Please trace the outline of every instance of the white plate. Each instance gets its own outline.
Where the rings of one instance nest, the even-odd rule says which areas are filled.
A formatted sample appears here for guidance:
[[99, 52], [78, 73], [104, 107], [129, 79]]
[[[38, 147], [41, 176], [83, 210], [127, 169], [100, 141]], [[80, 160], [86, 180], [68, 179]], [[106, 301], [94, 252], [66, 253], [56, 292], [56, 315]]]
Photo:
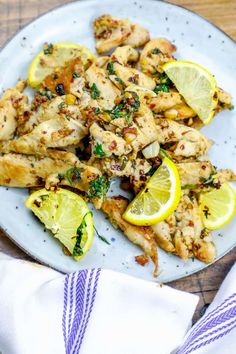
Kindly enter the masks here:
[[[236, 47], [234, 42], [217, 28], [199, 16], [182, 8], [158, 1], [106, 1], [81, 1], [72, 3], [56, 9], [38, 18], [19, 32], [5, 45], [0, 54], [0, 90], [14, 86], [18, 77], [25, 78], [29, 64], [34, 56], [41, 48], [44, 42], [68, 41], [81, 43], [94, 49], [94, 43], [92, 31], [92, 22], [94, 18], [102, 14], [110, 13], [115, 16], [126, 17], [139, 23], [150, 30], [152, 37], [159, 36], [167, 37], [177, 45], [177, 58], [197, 62], [210, 70], [215, 75], [219, 85], [235, 95], [236, 71]], [[100, 212], [94, 212], [95, 224], [100, 233], [110, 241], [111, 245], [107, 245], [96, 237], [91, 250], [81, 262], [77, 263], [63, 254], [61, 245], [46, 232], [41, 225], [23, 205], [27, 195], [27, 189], [2, 188], [0, 190], [0, 211], [1, 219], [0, 224], [12, 240], [33, 257], [42, 262], [64, 272], [69, 272], [88, 267], [103, 267], [131, 274], [146, 279], [153, 280], [152, 273], [153, 267], [151, 263], [145, 267], [138, 266], [133, 259], [135, 255], [141, 254], [140, 249], [128, 242], [121, 232], [116, 231], [108, 222]], [[204, 128], [204, 133], [216, 142], [211, 151], [211, 158], [214, 164], [220, 167], [236, 168], [236, 111], [226, 111], [218, 115], [209, 126]], [[159, 266], [160, 272], [159, 281], [165, 282], [180, 278], [206, 267], [204, 263], [190, 260], [185, 263], [178, 258], [159, 250]], [[219, 258], [229, 251], [236, 243], [236, 218], [230, 224], [215, 233], [214, 238]], [[116, 188], [113, 184], [112, 189]]]

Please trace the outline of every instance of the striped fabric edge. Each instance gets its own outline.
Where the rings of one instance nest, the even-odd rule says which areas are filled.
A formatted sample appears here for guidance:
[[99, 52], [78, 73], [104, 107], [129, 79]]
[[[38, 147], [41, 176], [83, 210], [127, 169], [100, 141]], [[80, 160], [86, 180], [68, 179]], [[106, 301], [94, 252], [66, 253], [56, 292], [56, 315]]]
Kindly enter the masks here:
[[93, 307], [96, 296], [97, 288], [101, 269], [82, 270], [65, 276], [64, 287], [64, 304], [62, 320], [62, 328], [65, 346], [65, 354], [79, 354], [80, 350], [86, 330]]
[[220, 305], [203, 317], [190, 333], [182, 347], [180, 347], [176, 354], [188, 354], [219, 339], [220, 339], [229, 333], [236, 328], [236, 292], [223, 301]]

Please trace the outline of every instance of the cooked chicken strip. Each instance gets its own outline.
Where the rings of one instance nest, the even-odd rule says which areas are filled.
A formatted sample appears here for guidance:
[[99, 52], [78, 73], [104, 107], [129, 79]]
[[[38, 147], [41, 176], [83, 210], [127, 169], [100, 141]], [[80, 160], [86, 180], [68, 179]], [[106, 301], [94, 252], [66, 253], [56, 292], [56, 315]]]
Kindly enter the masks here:
[[150, 39], [150, 35], [148, 31], [142, 26], [138, 24], [131, 24], [131, 33], [123, 44], [132, 46], [133, 47], [141, 47], [147, 43]]
[[201, 220], [200, 211], [196, 198], [192, 196], [190, 200], [189, 195], [183, 195], [177, 208], [175, 214], [177, 225], [177, 229], [174, 236], [174, 241], [176, 252], [181, 258], [185, 260], [192, 256], [204, 262], [209, 263], [213, 261], [216, 255], [216, 251], [214, 243], [212, 242], [212, 238], [209, 232], [205, 230]]
[[98, 102], [100, 107], [101, 107], [106, 110], [112, 109], [114, 105], [114, 101], [117, 96], [119, 95], [120, 91], [116, 86], [112, 84], [111, 80], [108, 77], [106, 71], [102, 68], [99, 67], [95, 62], [86, 72], [86, 80], [88, 81], [90, 88], [95, 87], [96, 87], [98, 91], [96, 99]]
[[22, 117], [21, 124], [18, 123], [18, 134], [23, 135], [29, 133], [33, 130], [35, 126], [45, 121], [56, 118], [65, 117], [72, 118], [81, 122], [84, 122], [78, 105], [67, 105], [65, 101], [65, 96], [58, 96], [40, 105], [36, 111], [32, 111], [28, 114]]
[[181, 198], [180, 202], [175, 212], [164, 221], [152, 226], [152, 228], [155, 233], [158, 245], [168, 252], [174, 253], [184, 260], [186, 260], [191, 257], [194, 257], [204, 262], [208, 263], [213, 261], [216, 255], [215, 245], [212, 241], [212, 238], [209, 232], [203, 226], [197, 201], [193, 195], [190, 200], [189, 195], [185, 194]]
[[154, 233], [150, 227], [144, 226], [138, 226], [132, 225], [125, 221], [122, 217], [122, 215], [130, 202], [127, 199], [121, 196], [116, 196], [118, 197], [107, 198], [104, 202], [102, 206], [102, 210], [107, 214], [110, 220], [114, 227], [121, 229], [130, 241], [137, 245], [141, 247], [144, 251], [152, 260], [155, 266], [154, 272], [154, 276], [157, 276], [158, 268], [157, 246], [156, 246]]
[[44, 154], [47, 148], [52, 147], [62, 147], [77, 144], [88, 132], [87, 128], [86, 128], [81, 124], [79, 122], [72, 119], [68, 120], [64, 118], [60, 117], [59, 118], [51, 119], [41, 123], [33, 129], [33, 131], [27, 134], [22, 136], [18, 139], [0, 143], [0, 151], [5, 153], [10, 152], [14, 152], [28, 154]]
[[163, 64], [173, 59], [172, 53], [176, 50], [176, 46], [164, 38], [156, 38], [158, 39], [153, 39], [148, 42], [143, 49], [140, 56], [140, 63], [142, 71], [150, 75], [154, 74], [158, 71], [159, 72], [163, 72], [162, 65]]
[[93, 26], [94, 24], [94, 33], [96, 40], [96, 48], [99, 53], [103, 53], [107, 52], [111, 49], [123, 43], [128, 37], [132, 33], [131, 25], [129, 21], [113, 17], [110, 15], [103, 15], [95, 20]]
[[219, 111], [223, 109], [229, 109], [231, 107], [231, 103], [232, 99], [230, 94], [227, 92], [219, 88], [217, 94], [218, 99], [218, 103], [217, 110]]
[[195, 117], [196, 115], [196, 113], [188, 106], [184, 103], [180, 103], [165, 111], [164, 110], [164, 115], [166, 118], [178, 120], [182, 120]]
[[0, 101], [0, 141], [7, 140], [11, 139], [16, 131], [17, 125], [18, 114], [27, 107], [28, 99], [22, 92], [26, 85], [24, 81], [19, 81], [15, 88], [12, 88], [5, 91]]
[[213, 143], [209, 140], [201, 133], [197, 130], [190, 127], [185, 126], [174, 121], [169, 119], [163, 119], [159, 118], [155, 120], [158, 132], [158, 139], [159, 143], [163, 144], [170, 143], [176, 143], [173, 149], [174, 156], [185, 157], [196, 157], [201, 156], [206, 154]]
[[166, 111], [181, 103], [182, 102], [180, 94], [176, 92], [159, 92], [157, 96], [150, 99], [148, 103], [150, 109], [155, 113], [165, 112]]
[[129, 153], [132, 149], [130, 145], [128, 145], [124, 139], [118, 136], [112, 132], [111, 131], [107, 131], [101, 128], [97, 123], [93, 123], [90, 128], [90, 135], [93, 140], [92, 147], [92, 154], [97, 157], [101, 157], [102, 158], [111, 156], [114, 154], [117, 156], [125, 155]]
[[116, 48], [112, 54], [110, 58], [111, 58], [111, 62], [117, 62], [122, 65], [125, 66], [129, 63], [137, 62], [139, 57], [139, 55], [138, 51], [133, 48], [129, 45], [124, 45], [124, 46]]
[[206, 179], [210, 177], [215, 171], [215, 169], [213, 165], [212, 165], [210, 161], [194, 161], [196, 162], [192, 162], [180, 163], [176, 164], [180, 177], [182, 187], [186, 187], [189, 185], [193, 185], [191, 186], [197, 185], [202, 183], [202, 179]]
[[134, 68], [128, 67], [126, 67], [118, 63], [114, 63], [113, 65], [114, 71], [115, 74], [110, 76], [110, 78], [115, 85], [116, 82], [118, 86], [120, 84], [119, 79], [117, 82], [117, 77], [122, 80], [122, 84], [129, 86], [132, 82], [138, 84], [136, 85], [144, 87], [151, 90], [153, 90], [154, 89], [156, 85], [154, 80], [145, 74]]
[[[56, 175], [61, 177], [57, 180], [58, 184], [65, 185], [69, 185], [75, 188], [77, 188], [83, 191], [87, 191], [89, 187], [89, 183], [101, 175], [100, 171], [94, 167], [85, 165], [78, 160], [72, 162], [72, 161], [47, 157], [40, 157], [9, 153], [5, 155], [0, 156], [0, 185], [15, 187], [30, 187], [43, 186], [49, 176]], [[73, 183], [71, 185], [70, 180], [65, 176], [68, 176], [68, 171], [75, 168], [80, 172], [80, 176], [76, 175], [76, 178], [73, 178], [73, 169], [72, 172], [72, 179]]]
[[158, 129], [156, 129], [155, 121], [152, 113], [148, 108], [146, 105], [141, 104], [140, 107], [139, 111], [135, 114], [133, 126], [137, 129], [136, 138], [130, 143], [134, 151], [135, 152], [139, 151], [151, 143], [156, 140], [158, 140]]

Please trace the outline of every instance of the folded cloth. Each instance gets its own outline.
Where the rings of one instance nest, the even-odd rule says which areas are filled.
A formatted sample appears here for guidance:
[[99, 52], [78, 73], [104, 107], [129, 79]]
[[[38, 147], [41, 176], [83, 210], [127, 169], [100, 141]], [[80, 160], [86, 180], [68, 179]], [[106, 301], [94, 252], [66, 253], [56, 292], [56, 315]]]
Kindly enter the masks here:
[[235, 264], [223, 282], [216, 296], [204, 315], [192, 328], [186, 336], [184, 343], [175, 354], [235, 354], [236, 352], [236, 264]]
[[191, 323], [192, 316], [198, 301], [198, 297], [157, 283], [144, 281], [133, 277], [107, 270], [94, 269], [78, 271], [69, 275], [63, 275], [46, 267], [32, 263], [19, 260], [8, 259], [5, 257], [0, 260], [0, 353], [5, 354], [146, 354], [152, 353], [168, 354], [179, 347]]

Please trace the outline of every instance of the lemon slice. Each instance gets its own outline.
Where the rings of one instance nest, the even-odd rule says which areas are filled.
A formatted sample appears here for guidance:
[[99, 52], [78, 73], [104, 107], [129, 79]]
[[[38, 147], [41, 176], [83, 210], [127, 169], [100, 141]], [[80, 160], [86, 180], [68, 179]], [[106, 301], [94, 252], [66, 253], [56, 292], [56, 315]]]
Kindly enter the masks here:
[[180, 199], [180, 191], [181, 191], [179, 174], [175, 164], [165, 156], [161, 165], [149, 180], [144, 189], [139, 192], [139, 193], [130, 204], [123, 215], [124, 220], [136, 225], [151, 225], [166, 219], [176, 208]]
[[28, 76], [28, 82], [30, 86], [34, 88], [40, 84], [46, 76], [52, 73], [56, 68], [64, 65], [68, 61], [80, 57], [82, 62], [85, 67], [94, 60], [95, 57], [91, 51], [86, 47], [79, 44], [67, 42], [60, 42], [58, 43], [50, 44], [44, 49], [37, 54], [31, 63], [29, 67]]
[[214, 110], [217, 104], [217, 98], [214, 97], [217, 90], [217, 86], [215, 78], [206, 69], [199, 65], [195, 63], [179, 60], [174, 61], [170, 61], [163, 65], [163, 69], [167, 75], [171, 80], [181, 95], [183, 96], [187, 103], [196, 113], [203, 122], [204, 124], [208, 124], [214, 116]]
[[59, 189], [55, 191], [49, 191], [45, 189], [41, 189], [31, 194], [25, 202], [26, 206], [33, 211], [33, 213], [37, 216], [47, 229], [51, 230], [55, 237], [66, 247], [76, 260], [80, 260], [90, 248], [93, 240], [94, 231], [92, 213], [90, 211], [88, 206], [82, 198], [76, 194], [65, 189]]
[[220, 189], [215, 189], [209, 192], [201, 194], [199, 200], [202, 219], [205, 227], [212, 230], [217, 229], [228, 223], [232, 218], [235, 213], [236, 209], [236, 194], [234, 190], [228, 183], [224, 183]]

